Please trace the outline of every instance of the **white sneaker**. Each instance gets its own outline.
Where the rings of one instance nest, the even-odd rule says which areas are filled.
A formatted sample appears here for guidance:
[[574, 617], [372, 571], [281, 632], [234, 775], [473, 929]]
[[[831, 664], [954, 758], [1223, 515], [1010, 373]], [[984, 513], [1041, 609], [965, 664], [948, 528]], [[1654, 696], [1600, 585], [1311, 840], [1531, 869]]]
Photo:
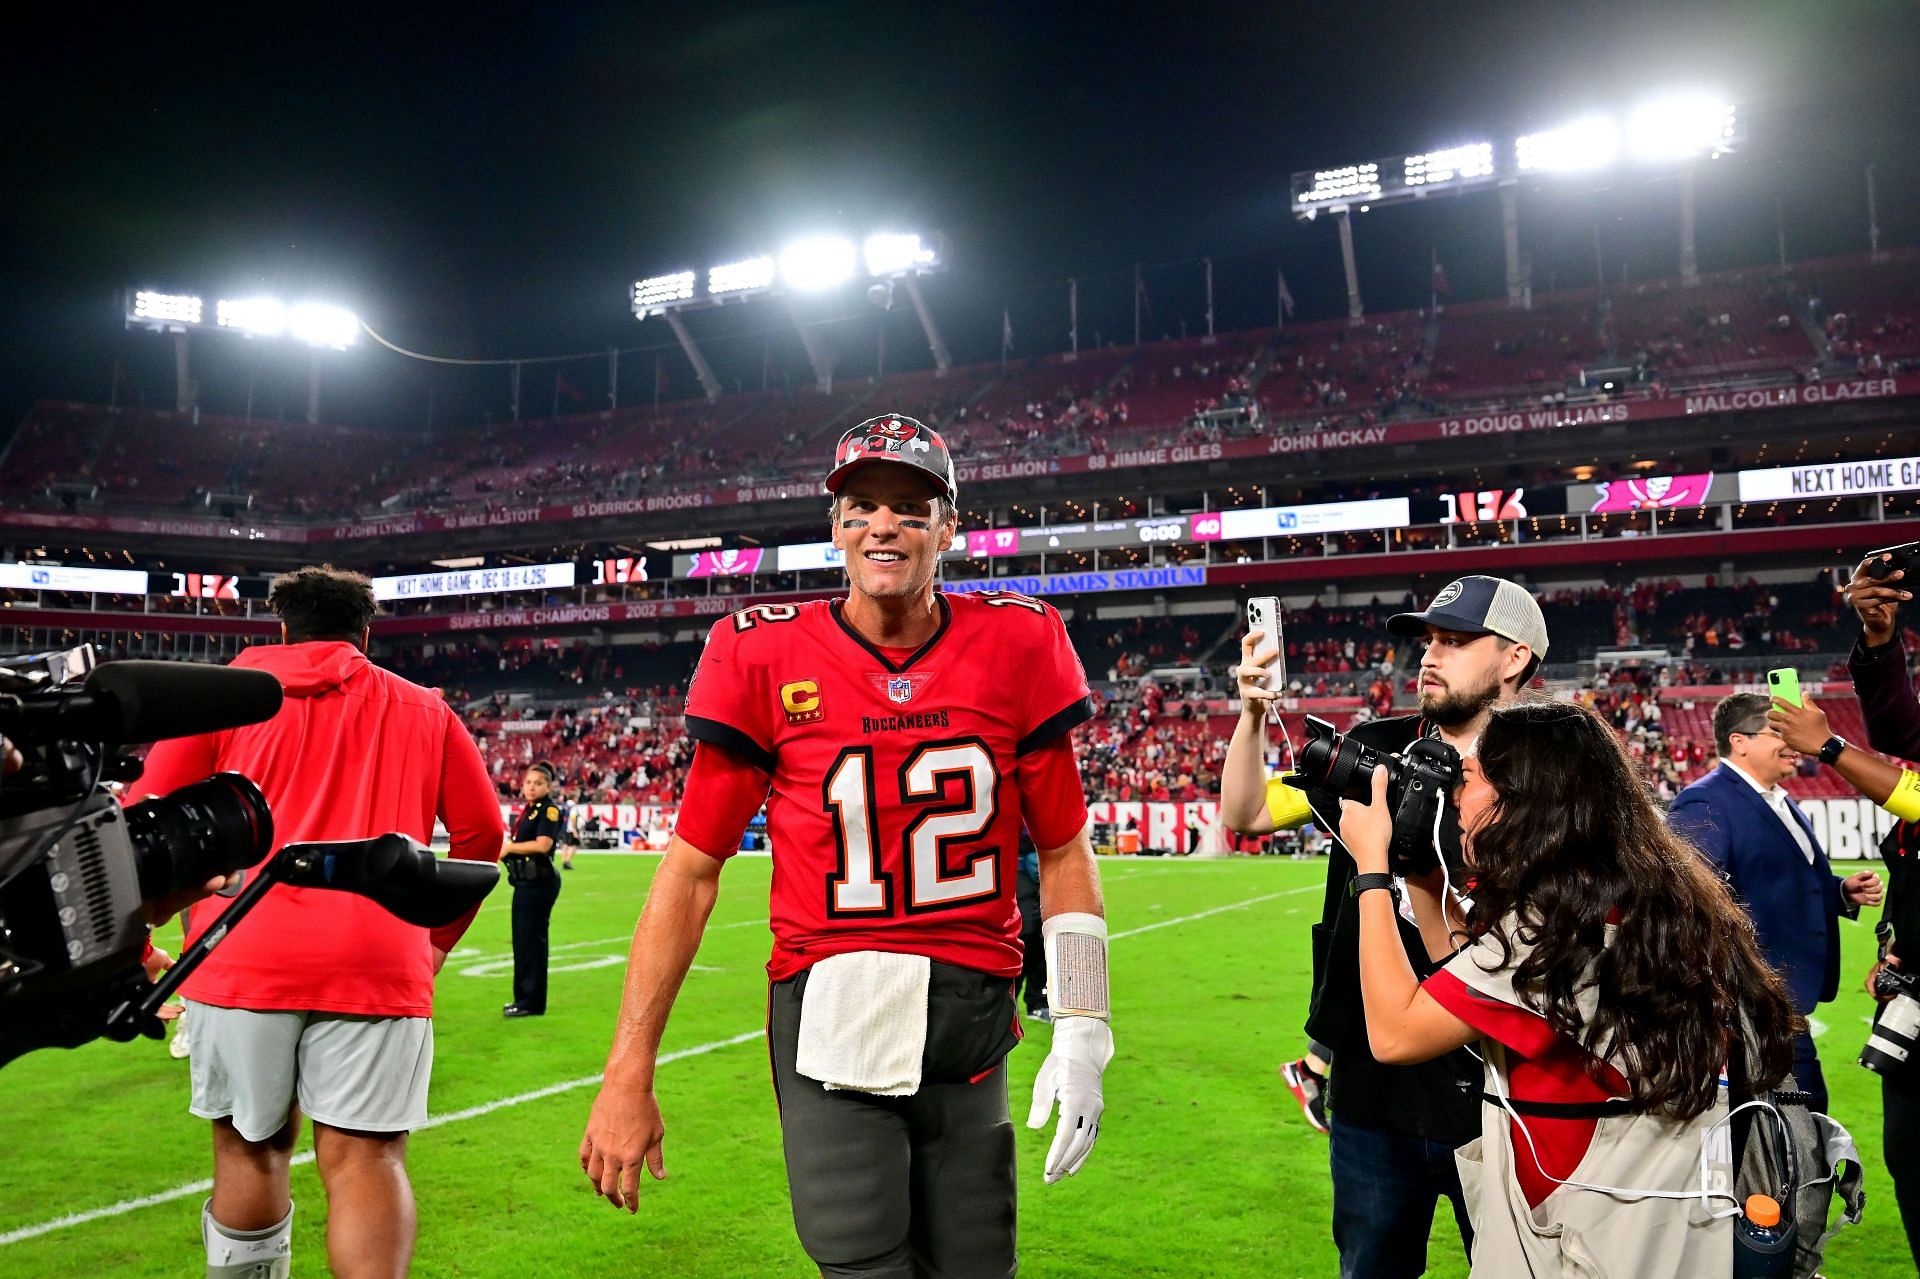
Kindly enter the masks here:
[[184, 1059], [189, 1057], [191, 1051], [187, 1019], [184, 1015], [176, 1021], [176, 1027], [168, 1046], [169, 1056], [175, 1059]]

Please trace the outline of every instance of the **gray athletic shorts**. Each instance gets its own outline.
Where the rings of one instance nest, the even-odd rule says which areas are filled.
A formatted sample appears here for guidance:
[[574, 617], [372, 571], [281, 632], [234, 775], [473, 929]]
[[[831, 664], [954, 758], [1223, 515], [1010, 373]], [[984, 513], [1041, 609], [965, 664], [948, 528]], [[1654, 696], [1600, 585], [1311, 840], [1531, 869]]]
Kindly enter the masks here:
[[1010, 981], [934, 962], [930, 976], [928, 1028], [921, 1089], [912, 1097], [886, 1097], [827, 1089], [796, 1071], [798, 1028], [808, 973], [769, 987], [769, 1039], [795, 1226], [802, 1245], [825, 1279], [1008, 1279], [1017, 1272], [1015, 1139], [1009, 1109], [1005, 1055], [1017, 1041], [1017, 1014]]
[[230, 1118], [242, 1138], [262, 1142], [284, 1127], [294, 1101], [313, 1120], [342, 1130], [373, 1133], [411, 1132], [426, 1122], [433, 1051], [432, 1019], [421, 1017], [377, 1017], [309, 1011], [250, 1011], [187, 1001], [185, 1014], [191, 1042], [191, 1114], [208, 1119]]

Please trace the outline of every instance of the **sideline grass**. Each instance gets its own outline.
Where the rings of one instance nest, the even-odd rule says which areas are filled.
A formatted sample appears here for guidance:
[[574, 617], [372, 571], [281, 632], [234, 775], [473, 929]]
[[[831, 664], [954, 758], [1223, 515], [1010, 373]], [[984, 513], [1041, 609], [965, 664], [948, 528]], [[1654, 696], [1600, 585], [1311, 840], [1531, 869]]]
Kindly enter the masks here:
[[[1023, 1272], [1036, 1276], [1332, 1276], [1325, 1141], [1304, 1124], [1273, 1068], [1298, 1050], [1308, 979], [1308, 925], [1318, 911], [1324, 862], [1107, 860], [1102, 865], [1112, 930], [1116, 1042], [1101, 1141], [1081, 1176], [1047, 1188], [1038, 1174], [1050, 1133], [1019, 1130]], [[668, 1053], [748, 1037], [662, 1066], [658, 1086], [668, 1127], [666, 1183], [646, 1184], [638, 1218], [615, 1212], [591, 1194], [577, 1168], [576, 1146], [595, 1087], [578, 1086], [441, 1125], [415, 1136], [409, 1160], [422, 1220], [414, 1273], [429, 1276], [806, 1276], [812, 1272], [792, 1235], [763, 1039], [767, 861], [741, 857], [727, 871], [714, 921], [668, 1030]], [[491, 899], [439, 982], [433, 1113], [438, 1118], [598, 1075], [617, 1003], [627, 938], [657, 858], [582, 855], [555, 909], [551, 1010], [545, 1019], [501, 1020], [511, 972], [506, 889]], [[187, 1065], [145, 1041], [35, 1054], [6, 1068], [0, 1087], [0, 1235], [192, 1183], [211, 1175], [206, 1125], [185, 1113]], [[1866, 1153], [1870, 1216], [1834, 1243], [1824, 1272], [1838, 1279], [1890, 1279], [1912, 1273], [1881, 1157], [1878, 1080], [1854, 1064], [1871, 1005], [1857, 985], [1872, 952], [1869, 923], [1845, 926], [1843, 997], [1819, 1010], [1834, 1108]], [[0, 1246], [0, 1276], [197, 1276], [199, 1192]], [[325, 1206], [312, 1165], [294, 1170], [296, 1275], [323, 1273]], [[1013, 1112], [1020, 1125], [1045, 1030], [1012, 1057]], [[1432, 1275], [1459, 1277], [1467, 1271], [1449, 1220], [1433, 1233]]]

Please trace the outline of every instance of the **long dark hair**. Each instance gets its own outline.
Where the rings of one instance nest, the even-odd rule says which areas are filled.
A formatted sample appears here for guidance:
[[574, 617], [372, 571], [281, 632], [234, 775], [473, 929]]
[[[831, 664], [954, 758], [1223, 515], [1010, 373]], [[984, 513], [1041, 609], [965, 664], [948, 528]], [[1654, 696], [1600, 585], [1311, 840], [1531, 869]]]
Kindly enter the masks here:
[[[1610, 1044], [1637, 1106], [1693, 1118], [1713, 1105], [1719, 1072], [1743, 1023], [1752, 1027], [1735, 1085], [1756, 1092], [1775, 1086], [1791, 1069], [1791, 1036], [1801, 1025], [1783, 983], [1760, 953], [1751, 921], [1705, 858], [1670, 831], [1612, 729], [1592, 711], [1567, 703], [1531, 699], [1495, 709], [1479, 743], [1479, 765], [1498, 798], [1470, 842], [1477, 879], [1468, 933], [1495, 936], [1509, 962], [1516, 943], [1527, 950], [1512, 971], [1513, 984], [1528, 1007], [1598, 1060]], [[1575, 999], [1591, 978], [1599, 1007], [1591, 1020], [1581, 1015]], [[1605, 925], [1617, 911], [1612, 944], [1605, 943]]]

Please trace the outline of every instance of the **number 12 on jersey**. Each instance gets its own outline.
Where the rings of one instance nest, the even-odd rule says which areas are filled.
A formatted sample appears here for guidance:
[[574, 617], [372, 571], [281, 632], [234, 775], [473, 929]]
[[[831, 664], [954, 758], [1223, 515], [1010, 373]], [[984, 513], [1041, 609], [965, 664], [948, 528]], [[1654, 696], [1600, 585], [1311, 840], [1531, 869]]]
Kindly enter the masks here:
[[[998, 849], [984, 848], [966, 858], [964, 867], [949, 874], [946, 855], [952, 846], [980, 839], [992, 828], [997, 811], [997, 771], [989, 748], [977, 738], [923, 744], [899, 767], [897, 781], [900, 805], [918, 810], [903, 829], [900, 865], [904, 874], [904, 910], [909, 914], [937, 911], [996, 896], [999, 892]], [[895, 877], [883, 869], [878, 834], [877, 784], [872, 747], [843, 748], [826, 775], [822, 800], [833, 821], [837, 851], [837, 868], [826, 884], [829, 918], [867, 918], [895, 913]], [[960, 782], [958, 798], [943, 799], [950, 782]]]

